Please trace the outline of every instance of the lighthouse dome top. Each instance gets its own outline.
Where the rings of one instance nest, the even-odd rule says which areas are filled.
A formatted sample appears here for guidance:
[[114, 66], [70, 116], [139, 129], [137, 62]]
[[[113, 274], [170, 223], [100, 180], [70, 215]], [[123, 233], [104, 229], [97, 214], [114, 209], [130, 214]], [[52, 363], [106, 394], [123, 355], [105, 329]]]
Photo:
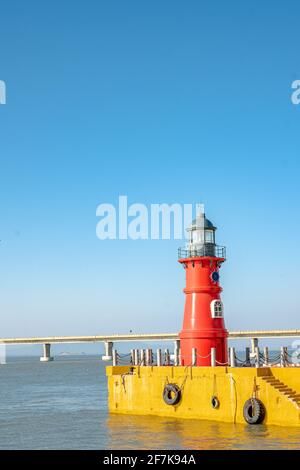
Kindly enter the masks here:
[[207, 219], [205, 214], [203, 213], [202, 213], [193, 220], [191, 224], [187, 229], [187, 231], [195, 230], [201, 228], [201, 229], [214, 230], [214, 231], [217, 229], [209, 219]]

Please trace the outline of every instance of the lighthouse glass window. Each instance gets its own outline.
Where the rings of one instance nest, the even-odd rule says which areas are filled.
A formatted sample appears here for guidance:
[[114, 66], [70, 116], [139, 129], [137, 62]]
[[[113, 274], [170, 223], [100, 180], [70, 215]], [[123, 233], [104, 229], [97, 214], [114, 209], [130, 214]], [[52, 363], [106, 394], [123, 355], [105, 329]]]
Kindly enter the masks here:
[[212, 318], [222, 318], [223, 316], [223, 303], [219, 300], [213, 300], [211, 303], [211, 312]]
[[214, 243], [214, 234], [213, 230], [205, 230], [205, 243]]
[[191, 244], [196, 245], [203, 245], [204, 239], [204, 230], [200, 228], [201, 229], [197, 228], [197, 229], [192, 230], [190, 236], [190, 240]]

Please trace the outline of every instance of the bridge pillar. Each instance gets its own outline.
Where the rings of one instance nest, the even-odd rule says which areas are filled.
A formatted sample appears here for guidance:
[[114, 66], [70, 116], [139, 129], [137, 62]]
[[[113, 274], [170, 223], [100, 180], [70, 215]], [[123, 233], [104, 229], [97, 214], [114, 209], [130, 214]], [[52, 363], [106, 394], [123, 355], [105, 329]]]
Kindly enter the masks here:
[[43, 362], [48, 362], [53, 361], [53, 359], [55, 358], [51, 357], [51, 345], [50, 343], [46, 343], [44, 344], [43, 345], [43, 356], [40, 357], [40, 361]]
[[104, 343], [105, 353], [102, 357], [103, 362], [104, 361], [108, 361], [112, 360], [113, 352], [113, 342], [107, 341]]

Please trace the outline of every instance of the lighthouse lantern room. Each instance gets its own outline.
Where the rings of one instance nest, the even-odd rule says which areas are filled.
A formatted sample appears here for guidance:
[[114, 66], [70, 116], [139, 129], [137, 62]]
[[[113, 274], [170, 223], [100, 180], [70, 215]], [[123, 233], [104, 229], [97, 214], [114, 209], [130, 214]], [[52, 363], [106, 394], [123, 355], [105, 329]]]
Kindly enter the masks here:
[[225, 247], [218, 246], [215, 242], [216, 227], [206, 217], [204, 213], [200, 213], [188, 229], [188, 242], [185, 248], [179, 248], [179, 261], [185, 269], [186, 275], [186, 285], [184, 292], [186, 296], [183, 327], [180, 333], [181, 364], [185, 366], [191, 365], [208, 366], [212, 364], [212, 349], [213, 351], [213, 359], [217, 365], [227, 365], [228, 361], [227, 354], [227, 341], [228, 333], [225, 328], [223, 306], [220, 295], [222, 291], [219, 281], [219, 270], [226, 258]]

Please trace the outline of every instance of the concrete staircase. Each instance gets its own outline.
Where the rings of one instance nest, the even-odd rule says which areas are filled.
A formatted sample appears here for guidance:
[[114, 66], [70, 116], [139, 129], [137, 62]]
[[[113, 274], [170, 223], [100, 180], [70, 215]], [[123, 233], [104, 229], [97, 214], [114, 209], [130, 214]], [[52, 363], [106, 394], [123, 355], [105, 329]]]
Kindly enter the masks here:
[[261, 379], [278, 391], [278, 392], [282, 394], [292, 402], [297, 409], [300, 409], [300, 394], [295, 391], [282, 382], [278, 379], [272, 375], [265, 375], [267, 376], [262, 376]]

